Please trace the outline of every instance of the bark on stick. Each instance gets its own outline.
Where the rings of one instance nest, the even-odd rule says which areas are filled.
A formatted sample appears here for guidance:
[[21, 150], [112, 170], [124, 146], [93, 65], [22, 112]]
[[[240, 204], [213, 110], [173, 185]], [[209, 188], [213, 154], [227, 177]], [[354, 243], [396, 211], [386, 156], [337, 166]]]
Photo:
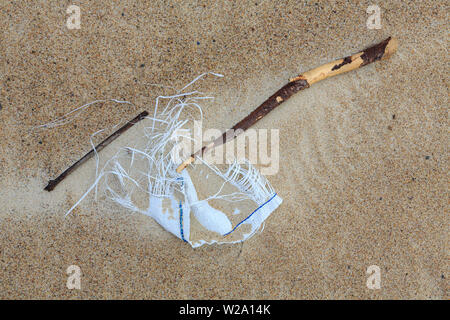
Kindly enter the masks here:
[[224, 133], [223, 135], [193, 154], [175, 169], [179, 173], [195, 160], [196, 157], [202, 157], [205, 152], [217, 146], [225, 143], [233, 139], [240, 133], [244, 131], [253, 125], [278, 106], [299, 91], [308, 88], [313, 84], [324, 79], [356, 69], [376, 61], [388, 58], [397, 50], [397, 39], [390, 37], [385, 40], [360, 52], [318, 67], [299, 75], [292, 79], [246, 117]]

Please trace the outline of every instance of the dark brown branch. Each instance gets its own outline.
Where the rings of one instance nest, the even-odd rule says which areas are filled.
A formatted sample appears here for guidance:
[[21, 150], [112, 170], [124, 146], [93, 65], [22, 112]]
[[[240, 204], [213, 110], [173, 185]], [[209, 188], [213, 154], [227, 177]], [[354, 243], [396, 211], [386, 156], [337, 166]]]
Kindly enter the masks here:
[[[271, 96], [261, 105], [230, 129], [224, 132], [222, 136], [218, 138], [212, 143], [204, 147], [200, 150], [192, 155], [190, 157], [201, 156], [210, 149], [225, 143], [233, 139], [242, 132], [249, 128], [282, 103], [290, 98], [296, 93], [311, 86], [313, 78], [310, 80], [311, 84], [307, 81], [309, 77], [306, 73], [305, 75], [301, 75], [293, 79]], [[375, 45], [364, 50], [361, 55], [362, 63], [358, 63], [352, 56], [348, 56], [342, 59], [340, 63], [336, 64], [329, 70], [322, 70], [322, 66], [314, 70], [319, 70], [325, 75], [324, 78], [331, 76], [330, 72], [338, 70], [342, 67], [355, 61], [355, 68], [361, 67], [381, 59], [386, 53], [386, 47], [392, 38], [390, 37]]]
[[105, 139], [100, 143], [93, 149], [86, 154], [80, 159], [62, 173], [54, 180], [50, 180], [44, 190], [48, 191], [52, 191], [63, 179], [89, 159], [95, 154], [95, 150], [97, 153], [109, 144], [134, 125], [143, 119], [148, 116], [148, 112], [144, 111], [123, 126]]
[[354, 70], [378, 60], [385, 59], [391, 56], [397, 50], [397, 40], [390, 37], [385, 40], [373, 46], [355, 54], [323, 65], [308, 71], [290, 80], [287, 84], [266, 100], [266, 101], [233, 127], [225, 132], [222, 136], [202, 148], [193, 154], [175, 169], [179, 173], [190, 164], [194, 161], [197, 156], [203, 156], [204, 153], [211, 149], [235, 138], [236, 136], [250, 127], [297, 92], [303, 89], [308, 88], [315, 83], [330, 77]]
[[294, 81], [290, 82], [285, 85], [242, 120], [236, 124], [230, 129], [223, 133], [223, 135], [215, 140], [211, 146], [209, 145], [205, 148], [203, 148], [200, 154], [195, 154], [195, 156], [202, 156], [205, 151], [225, 143], [233, 139], [242, 132], [249, 128], [285, 101], [301, 90], [308, 88], [310, 85], [306, 79], [299, 79]]

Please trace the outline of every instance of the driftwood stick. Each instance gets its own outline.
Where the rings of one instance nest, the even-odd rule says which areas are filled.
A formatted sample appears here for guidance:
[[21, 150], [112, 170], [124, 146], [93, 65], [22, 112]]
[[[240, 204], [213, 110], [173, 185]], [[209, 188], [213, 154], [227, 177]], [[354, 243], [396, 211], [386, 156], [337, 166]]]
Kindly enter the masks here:
[[397, 50], [397, 39], [389, 37], [382, 42], [353, 55], [326, 64], [306, 72], [294, 78], [290, 79], [288, 83], [271, 96], [262, 104], [242, 120], [226, 131], [223, 135], [201, 149], [194, 153], [175, 170], [179, 173], [195, 160], [196, 157], [202, 157], [204, 153], [213, 148], [231, 140], [254, 124], [282, 103], [299, 91], [308, 88], [313, 84], [317, 82], [336, 75], [357, 69], [370, 63], [390, 57]]
[[[109, 144], [134, 125], [143, 119], [148, 116], [148, 112], [144, 111], [123, 126], [97, 145], [95, 149], [98, 152]], [[54, 180], [50, 180], [44, 190], [51, 191], [69, 174], [80, 166], [89, 159], [95, 154], [94, 148], [62, 173]]]

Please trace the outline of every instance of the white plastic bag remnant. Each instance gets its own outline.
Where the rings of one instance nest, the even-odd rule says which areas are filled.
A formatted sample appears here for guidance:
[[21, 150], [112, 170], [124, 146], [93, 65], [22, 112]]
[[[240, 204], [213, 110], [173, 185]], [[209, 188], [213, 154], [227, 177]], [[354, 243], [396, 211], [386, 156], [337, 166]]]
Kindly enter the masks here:
[[232, 226], [230, 221], [224, 213], [210, 206], [206, 200], [199, 201], [198, 199], [196, 190], [193, 184], [187, 171], [183, 170], [182, 173], [183, 182], [185, 183], [185, 188], [186, 202], [190, 204], [190, 208], [196, 218], [200, 223], [205, 228], [210, 231], [216, 232], [223, 235], [228, 233], [232, 230]]
[[[174, 153], [179, 152], [179, 132], [186, 132], [193, 119], [186, 115], [185, 109], [197, 110], [201, 119], [202, 113], [199, 102], [207, 98], [197, 91], [181, 92], [171, 96], [161, 96], [157, 98], [154, 115], [145, 120], [151, 124], [144, 130], [145, 136], [140, 145], [135, 142], [132, 147], [128, 146], [122, 148], [112, 157], [106, 161], [102, 169], [98, 170], [95, 182], [81, 198], [67, 213], [68, 214], [85, 198], [87, 194], [102, 184], [108, 197], [115, 202], [133, 212], [139, 212], [154, 218], [164, 229], [196, 248], [204, 244], [241, 242], [249, 238], [259, 230], [269, 215], [281, 204], [282, 200], [274, 191], [265, 177], [247, 161], [240, 164], [235, 161], [223, 171], [201, 159], [201, 163], [193, 165], [179, 174], [175, 171], [181, 160], [174, 157]], [[159, 111], [159, 101], [167, 98], [167, 104], [163, 110]], [[183, 91], [206, 74], [203, 74], [181, 90]]]
[[[174, 200], [178, 197], [174, 195], [169, 196], [170, 202], [170, 208], [162, 206], [162, 197], [155, 197], [151, 196], [150, 204], [148, 210], [144, 213], [152, 217], [167, 230], [179, 238], [189, 243], [195, 248], [204, 244], [223, 243], [232, 243], [244, 241], [252, 236], [261, 226], [265, 220], [282, 202], [281, 198], [275, 193], [271, 194], [266, 200], [260, 203], [253, 201], [247, 194], [252, 194], [252, 191], [244, 190], [240, 194], [212, 196], [207, 200], [198, 200], [195, 188], [192, 182], [188, 171], [184, 169], [179, 180], [179, 187], [183, 189], [184, 200]], [[210, 205], [208, 201], [219, 200], [231, 204], [230, 210], [226, 214]], [[234, 212], [246, 201], [252, 203], [254, 208], [252, 211], [246, 209], [253, 207], [247, 203], [244, 207], [244, 214], [240, 213], [238, 219], [233, 219], [235, 223], [231, 223], [229, 216], [235, 216]], [[190, 232], [194, 229], [191, 225], [191, 219], [195, 219], [198, 223], [197, 230], [197, 237]], [[229, 237], [235, 232], [237, 233], [242, 226], [248, 226], [245, 230], [241, 232], [235, 237]], [[264, 180], [264, 176], [259, 176], [254, 178]], [[204, 229], [204, 231], [198, 230], [199, 225]], [[234, 183], [237, 181], [231, 180], [226, 183]], [[235, 163], [233, 166], [236, 168], [240, 165]]]

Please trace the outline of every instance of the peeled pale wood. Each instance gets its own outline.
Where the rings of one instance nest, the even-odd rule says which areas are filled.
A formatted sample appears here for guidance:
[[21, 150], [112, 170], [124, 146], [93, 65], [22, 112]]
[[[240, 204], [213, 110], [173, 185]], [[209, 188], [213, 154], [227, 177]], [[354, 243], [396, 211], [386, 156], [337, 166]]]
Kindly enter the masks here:
[[331, 62], [306, 72], [294, 78], [290, 79], [288, 83], [280, 89], [246, 117], [230, 129], [226, 131], [223, 135], [193, 154], [175, 169], [179, 173], [195, 160], [196, 156], [203, 156], [204, 153], [215, 147], [233, 139], [239, 134], [243, 132], [297, 92], [304, 89], [309, 88], [312, 84], [330, 77], [354, 70], [373, 62], [389, 58], [397, 49], [398, 44], [396, 39], [390, 37], [385, 40], [356, 54]]

